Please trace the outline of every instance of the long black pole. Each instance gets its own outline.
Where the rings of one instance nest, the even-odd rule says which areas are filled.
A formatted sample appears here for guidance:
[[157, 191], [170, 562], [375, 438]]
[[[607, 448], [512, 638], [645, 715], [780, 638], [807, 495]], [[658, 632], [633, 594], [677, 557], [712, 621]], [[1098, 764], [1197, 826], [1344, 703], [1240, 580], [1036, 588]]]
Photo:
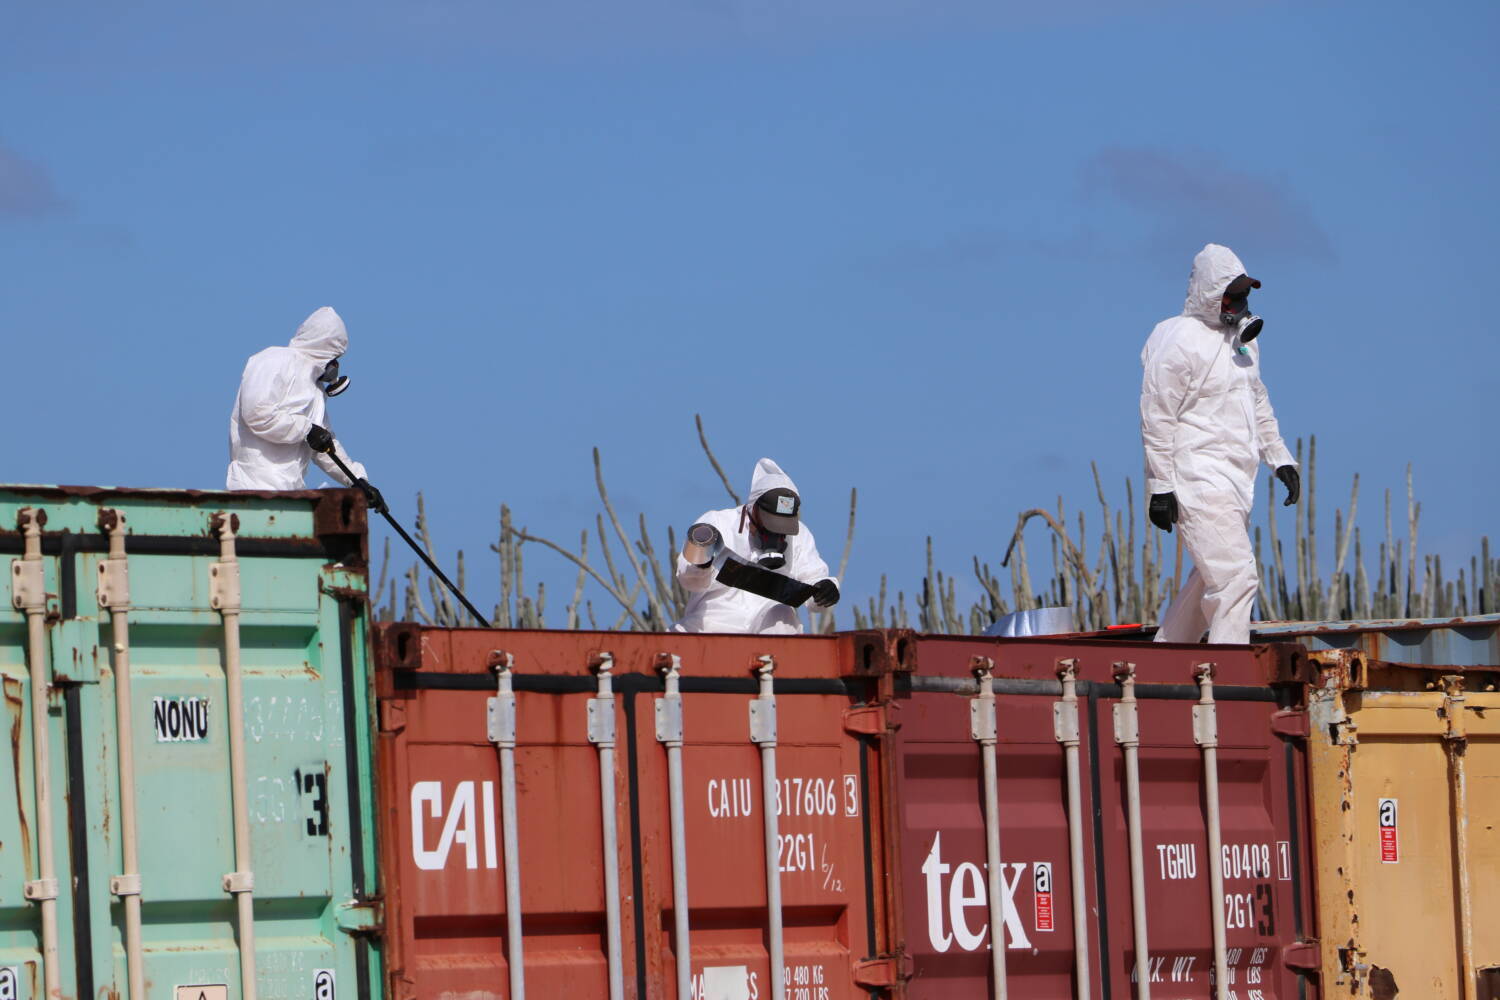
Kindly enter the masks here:
[[[440, 580], [483, 627], [494, 627], [486, 617], [482, 615], [459, 589], [443, 572], [430, 557], [401, 526], [390, 513], [383, 500], [376, 508], [389, 524], [412, 549], [426, 565], [433, 574]], [[358, 479], [336, 453], [335, 449], [330, 448], [326, 453], [353, 483]]]

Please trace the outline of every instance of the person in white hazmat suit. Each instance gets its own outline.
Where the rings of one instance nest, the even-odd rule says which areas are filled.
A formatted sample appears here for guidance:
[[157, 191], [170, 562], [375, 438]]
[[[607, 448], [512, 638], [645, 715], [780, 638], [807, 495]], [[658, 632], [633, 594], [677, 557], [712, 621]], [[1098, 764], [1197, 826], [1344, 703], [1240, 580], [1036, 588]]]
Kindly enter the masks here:
[[1209, 244], [1195, 256], [1183, 312], [1156, 325], [1141, 354], [1144, 371], [1140, 408], [1152, 523], [1169, 533], [1177, 525], [1195, 566], [1171, 604], [1154, 639], [1164, 642], [1199, 642], [1206, 628], [1210, 643], [1248, 643], [1252, 606], [1259, 586], [1248, 529], [1258, 465], [1263, 460], [1287, 488], [1286, 506], [1300, 499], [1300, 477], [1295, 463], [1282, 438], [1260, 374], [1258, 336], [1263, 322], [1249, 311], [1248, 294], [1262, 283], [1248, 276], [1238, 256], [1224, 246]]
[[722, 582], [718, 576], [726, 561], [732, 558], [791, 578], [812, 587], [811, 600], [819, 607], [830, 607], [839, 600], [838, 582], [829, 575], [829, 566], [819, 554], [811, 530], [801, 522], [801, 500], [793, 481], [769, 458], [761, 458], [755, 466], [747, 502], [742, 507], [705, 512], [689, 530], [688, 540], [677, 559], [676, 577], [690, 595], [682, 620], [673, 626], [675, 631], [763, 634], [797, 634], [804, 630], [797, 608]]
[[[326, 426], [326, 398], [341, 394], [349, 385], [349, 378], [338, 373], [339, 360], [349, 346], [345, 324], [333, 308], [324, 305], [305, 319], [287, 347], [269, 347], [248, 358], [229, 422], [230, 452], [225, 488], [232, 490], [301, 490], [310, 458], [332, 479], [345, 486], [360, 486], [376, 507], [378, 494], [365, 478], [365, 468], [348, 457]], [[330, 445], [356, 477], [352, 482], [322, 449]]]

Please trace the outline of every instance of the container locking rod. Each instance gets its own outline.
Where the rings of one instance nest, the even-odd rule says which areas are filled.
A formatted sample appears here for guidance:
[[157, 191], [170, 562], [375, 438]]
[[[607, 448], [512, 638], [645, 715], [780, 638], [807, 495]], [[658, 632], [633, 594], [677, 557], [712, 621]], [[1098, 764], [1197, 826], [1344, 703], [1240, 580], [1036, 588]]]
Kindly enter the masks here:
[[1122, 691], [1121, 699], [1114, 707], [1115, 742], [1121, 747], [1124, 756], [1127, 802], [1127, 826], [1130, 857], [1131, 888], [1137, 1000], [1151, 1000], [1150, 961], [1147, 926], [1139, 765], [1139, 726], [1138, 705], [1135, 693], [1135, 664], [1123, 662], [1114, 664], [1114, 676]]
[[606, 913], [606, 926], [609, 996], [610, 1000], [624, 1000], [619, 875], [618, 819], [616, 806], [615, 771], [616, 723], [611, 673], [614, 660], [609, 652], [600, 652], [590, 665], [597, 675], [597, 695], [587, 704], [589, 741], [598, 746]]
[[1220, 803], [1217, 762], [1217, 723], [1213, 687], [1214, 663], [1204, 663], [1193, 666], [1193, 676], [1200, 688], [1200, 699], [1193, 707], [1193, 728], [1195, 741], [1202, 750], [1204, 770], [1209, 870], [1212, 912], [1212, 932], [1215, 974], [1215, 993], [1217, 1000], [1229, 1000], [1226, 947]]
[[978, 696], [970, 700], [971, 736], [980, 746], [984, 783], [990, 943], [992, 974], [992, 995], [995, 1000], [1007, 1000], [1008, 992], [1005, 947], [1005, 898], [1001, 853], [998, 784], [996, 762], [997, 720], [992, 680], [993, 662], [989, 657], [977, 656], [970, 663], [978, 683]]
[[1463, 980], [1462, 1000], [1473, 1000], [1477, 977], [1473, 938], [1473, 923], [1469, 863], [1467, 789], [1465, 762], [1467, 743], [1464, 678], [1462, 674], [1448, 674], [1441, 678], [1444, 693], [1443, 712], [1447, 725], [1444, 735], [1444, 746], [1449, 765], [1450, 807], [1455, 819], [1453, 829], [1453, 850], [1457, 880], [1457, 915], [1459, 926], [1459, 946]]
[[141, 903], [141, 879], [139, 873], [134, 761], [129, 629], [130, 599], [125, 518], [118, 510], [105, 508], [99, 511], [99, 527], [108, 534], [109, 556], [98, 564], [97, 598], [100, 607], [109, 610], [113, 643], [113, 677], [115, 693], [122, 857], [123, 874], [111, 880], [111, 892], [120, 897], [124, 915], [126, 961], [130, 1000], [146, 1000], [142, 938]]
[[657, 739], [666, 747], [668, 765], [673, 885], [674, 938], [678, 997], [684, 1000], [692, 996], [691, 957], [683, 768], [684, 718], [679, 682], [681, 659], [676, 654], [662, 653], [657, 656], [657, 667], [664, 675], [664, 696], [655, 702]]
[[497, 676], [497, 695], [487, 700], [487, 731], [489, 740], [497, 747], [501, 780], [502, 836], [506, 892], [507, 942], [507, 959], [511, 1000], [525, 1000], [525, 986], [518, 833], [517, 828], [517, 795], [515, 773], [515, 754], [517, 739], [517, 712], [513, 681], [514, 657], [501, 649], [490, 653], [489, 664]]
[[38, 878], [24, 884], [24, 897], [38, 903], [41, 911], [43, 976], [46, 1000], [58, 1000], [62, 997], [56, 901], [58, 890], [54, 859], [49, 749], [49, 649], [45, 621], [47, 603], [41, 545], [46, 512], [28, 507], [18, 511], [17, 523], [24, 536], [23, 557], [12, 561], [12, 606], [24, 612], [28, 631], [27, 652], [33, 752], [33, 782], [37, 824]]
[[210, 566], [210, 605], [222, 615], [224, 631], [224, 651], [231, 772], [231, 798], [234, 835], [235, 870], [224, 875], [222, 888], [236, 898], [242, 1000], [256, 1000], [257, 992], [253, 900], [253, 873], [247, 788], [240, 630], [241, 589], [235, 542], [238, 517], [221, 511], [212, 517], [212, 527], [220, 541], [220, 559]]
[[783, 938], [783, 921], [780, 878], [780, 840], [778, 822], [778, 781], [775, 752], [777, 743], [776, 703], [773, 684], [775, 657], [765, 655], [758, 658], [755, 671], [759, 679], [759, 694], [749, 704], [750, 738], [761, 749], [764, 831], [768, 912], [769, 955], [771, 970], [772, 1000], [786, 1000], [786, 989]]
[[1062, 700], [1053, 704], [1055, 737], [1064, 749], [1067, 783], [1070, 869], [1075, 960], [1076, 1000], [1089, 1000], [1091, 993], [1086, 887], [1086, 874], [1083, 857], [1083, 815], [1079, 756], [1080, 730], [1077, 690], [1078, 660], [1069, 658], [1057, 661], [1057, 672], [1062, 688]]

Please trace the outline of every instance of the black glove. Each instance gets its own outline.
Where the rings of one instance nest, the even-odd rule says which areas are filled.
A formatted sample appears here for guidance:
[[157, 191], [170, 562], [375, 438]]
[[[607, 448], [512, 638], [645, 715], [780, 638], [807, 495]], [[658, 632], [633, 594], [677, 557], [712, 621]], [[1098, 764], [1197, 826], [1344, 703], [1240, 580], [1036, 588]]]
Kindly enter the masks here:
[[312, 450], [320, 453], [331, 454], [334, 446], [334, 438], [329, 430], [317, 424], [312, 424], [306, 436], [305, 441]]
[[1300, 473], [1294, 465], [1283, 465], [1275, 470], [1275, 476], [1285, 485], [1288, 495], [1282, 506], [1288, 506], [1296, 504], [1300, 497]]
[[838, 588], [832, 579], [825, 579], [814, 585], [812, 596], [814, 603], [820, 607], [830, 607], [838, 602], [840, 595]]
[[364, 493], [369, 507], [379, 512], [386, 512], [388, 509], [379, 490], [375, 487], [365, 478], [357, 478], [353, 485], [358, 488]]
[[1177, 522], [1179, 515], [1178, 503], [1174, 492], [1152, 495], [1149, 502], [1148, 513], [1149, 520], [1157, 527], [1169, 533], [1173, 531], [1172, 525]]

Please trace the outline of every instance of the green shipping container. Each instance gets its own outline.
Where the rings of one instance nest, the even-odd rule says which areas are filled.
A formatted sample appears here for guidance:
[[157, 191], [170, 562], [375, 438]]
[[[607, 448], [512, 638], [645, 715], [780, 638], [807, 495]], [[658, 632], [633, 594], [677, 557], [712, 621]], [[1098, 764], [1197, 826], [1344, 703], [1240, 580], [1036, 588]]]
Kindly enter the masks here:
[[358, 492], [242, 493], [0, 486], [0, 549], [9, 568], [10, 599], [0, 601], [0, 678], [6, 734], [0, 758], [0, 998], [203, 1000], [380, 997], [381, 989], [368, 660], [366, 509]]

